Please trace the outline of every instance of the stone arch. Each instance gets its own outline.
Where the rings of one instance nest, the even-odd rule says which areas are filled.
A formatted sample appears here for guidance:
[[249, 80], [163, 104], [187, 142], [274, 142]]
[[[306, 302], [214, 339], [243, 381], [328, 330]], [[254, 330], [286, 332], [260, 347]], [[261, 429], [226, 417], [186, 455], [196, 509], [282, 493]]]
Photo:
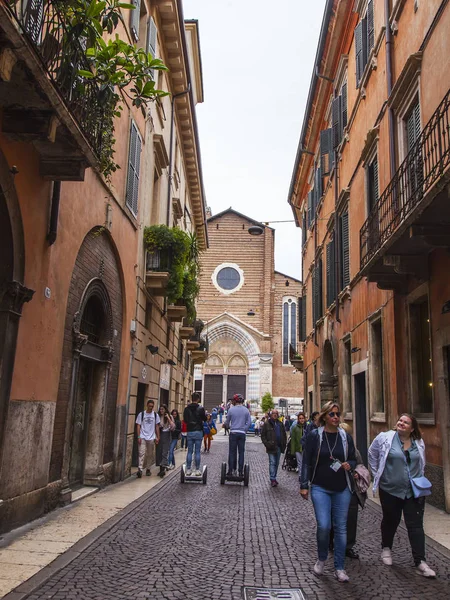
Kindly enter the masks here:
[[321, 356], [320, 385], [321, 402], [323, 403], [329, 400], [334, 400], [334, 389], [337, 382], [334, 373], [334, 362], [335, 364], [332, 342], [328, 339], [326, 339], [323, 345]]
[[[72, 483], [99, 485], [105, 482], [117, 479], [122, 445], [119, 434], [121, 426], [117, 411], [117, 396], [123, 315], [123, 275], [114, 244], [109, 235], [99, 228], [94, 228], [85, 237], [80, 247], [73, 269], [67, 304], [63, 350], [54, 429], [49, 481], [59, 482], [64, 500], [70, 500]], [[77, 458], [77, 452], [82, 452], [82, 456]], [[80, 450], [84, 443], [86, 450]]]
[[228, 361], [228, 367], [231, 367], [246, 368], [248, 365], [246, 358], [243, 355], [239, 354], [233, 354]]
[[207, 357], [206, 365], [207, 367], [220, 368], [224, 368], [224, 364], [222, 359], [218, 354], [214, 353]]
[[220, 338], [230, 338], [238, 343], [242, 349], [248, 364], [248, 379], [247, 394], [249, 400], [259, 400], [260, 394], [260, 373], [259, 369], [260, 357], [260, 349], [256, 340], [245, 328], [229, 319], [224, 319], [209, 326], [204, 330], [205, 336], [207, 335], [210, 345]]
[[0, 150], [0, 299], [0, 481], [2, 480], [1, 473], [4, 439], [9, 409], [11, 385], [15, 359], [19, 322], [24, 303], [30, 301], [34, 292], [24, 286], [25, 256], [23, 227], [19, 203], [13, 177], [5, 157]]

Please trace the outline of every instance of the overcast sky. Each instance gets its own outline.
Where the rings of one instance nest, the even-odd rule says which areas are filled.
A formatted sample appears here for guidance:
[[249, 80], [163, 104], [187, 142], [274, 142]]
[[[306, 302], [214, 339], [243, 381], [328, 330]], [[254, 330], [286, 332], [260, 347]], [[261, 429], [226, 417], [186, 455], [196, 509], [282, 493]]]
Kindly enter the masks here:
[[[262, 221], [294, 219], [287, 201], [288, 193], [310, 82], [324, 8], [326, 0], [184, 0], [184, 17], [199, 20], [205, 101], [197, 107], [203, 169], [207, 203], [215, 214], [231, 206], [250, 217]], [[294, 223], [272, 224], [276, 229], [276, 270], [301, 279], [301, 233]]]

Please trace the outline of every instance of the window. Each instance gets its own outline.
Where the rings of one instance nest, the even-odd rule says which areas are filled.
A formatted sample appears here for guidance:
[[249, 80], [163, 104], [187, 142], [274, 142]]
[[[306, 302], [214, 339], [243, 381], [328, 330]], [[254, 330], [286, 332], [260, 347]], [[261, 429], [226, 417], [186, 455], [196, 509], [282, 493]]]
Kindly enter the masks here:
[[322, 278], [322, 258], [319, 258], [313, 271], [312, 280], [313, 308], [313, 327], [315, 327], [317, 322], [323, 315], [323, 301]]
[[133, 214], [133, 215], [137, 216], [138, 210], [139, 175], [140, 175], [140, 162], [142, 146], [142, 141], [136, 125], [133, 120], [131, 123], [128, 164], [128, 170], [126, 192], [126, 204]]
[[299, 339], [302, 343], [306, 341], [306, 306], [307, 300], [306, 295], [298, 298], [298, 302], [299, 324]]
[[327, 288], [327, 298], [326, 303], [328, 308], [336, 299], [336, 275], [335, 252], [335, 241], [333, 236], [330, 241], [326, 246], [326, 266]]
[[368, 213], [369, 215], [376, 204], [379, 198], [379, 185], [378, 162], [378, 158], [376, 155], [367, 167], [367, 180], [368, 202]]
[[179, 339], [178, 352], [178, 361], [179, 365], [182, 365], [183, 361], [183, 344], [181, 339]]
[[283, 320], [282, 324], [283, 334], [283, 365], [290, 365], [290, 354], [289, 356], [290, 345], [296, 352], [297, 344], [297, 308], [296, 299], [289, 297], [285, 297], [283, 300]]
[[409, 155], [408, 164], [409, 162], [408, 193], [409, 197], [420, 196], [422, 195], [424, 175], [423, 168], [422, 147], [417, 143], [420, 137], [421, 132], [420, 105], [417, 97], [411, 107], [404, 120], [406, 137], [406, 154]]
[[[332, 135], [332, 144], [333, 148], [337, 148], [340, 144], [343, 138], [343, 133], [348, 121], [347, 81], [344, 81], [340, 89], [339, 95], [332, 100], [332, 129], [329, 135]], [[320, 132], [324, 134], [325, 139], [325, 132]], [[331, 130], [324, 130], [329, 131]]]
[[217, 266], [212, 275], [212, 281], [215, 287], [223, 294], [231, 294], [240, 290], [244, 283], [244, 279], [243, 272], [236, 263], [223, 263]]
[[217, 277], [217, 281], [220, 287], [227, 290], [232, 290], [236, 288], [239, 284], [240, 280], [240, 276], [237, 270], [231, 267], [225, 267], [219, 271]]
[[349, 244], [349, 218], [348, 209], [339, 217], [340, 249], [340, 289], [342, 290], [350, 284], [350, 267]]
[[308, 194], [307, 222], [307, 228], [311, 227], [311, 225], [315, 222], [317, 210], [320, 200], [323, 194], [323, 184], [322, 171], [320, 166], [317, 166], [313, 174], [314, 187]]
[[428, 300], [428, 296], [419, 298], [409, 305], [410, 356], [411, 366], [411, 388], [413, 405], [412, 410], [416, 415], [423, 416], [428, 416], [433, 413], [433, 384], [431, 351], [430, 318]]
[[152, 309], [153, 307], [151, 302], [147, 300], [146, 302], [145, 317], [145, 328], [149, 331], [151, 331], [152, 313]]
[[357, 87], [359, 87], [367, 64], [370, 53], [374, 46], [374, 13], [373, 0], [369, 0], [367, 4], [367, 10], [365, 15], [357, 25], [354, 32], [355, 38], [356, 68], [356, 79]]
[[135, 41], [139, 41], [140, 27], [141, 5], [141, 0], [131, 0], [131, 4], [136, 8], [130, 11], [130, 27], [132, 35]]
[[370, 400], [372, 416], [380, 415], [384, 417], [385, 409], [384, 376], [384, 359], [383, 346], [382, 323], [381, 317], [379, 317], [370, 323], [369, 337], [370, 359], [369, 369], [370, 385], [370, 392], [371, 396]]
[[304, 247], [306, 243], [307, 239], [307, 213], [308, 212], [304, 211], [302, 217], [302, 247]]
[[333, 164], [333, 129], [329, 128], [320, 132], [320, 143], [321, 165], [322, 175], [327, 175], [331, 172]]
[[[156, 24], [151, 16], [147, 23], [147, 36], [146, 51], [151, 54], [153, 58], [157, 58], [157, 31]], [[155, 70], [153, 68], [151, 72], [152, 79], [155, 80]]]

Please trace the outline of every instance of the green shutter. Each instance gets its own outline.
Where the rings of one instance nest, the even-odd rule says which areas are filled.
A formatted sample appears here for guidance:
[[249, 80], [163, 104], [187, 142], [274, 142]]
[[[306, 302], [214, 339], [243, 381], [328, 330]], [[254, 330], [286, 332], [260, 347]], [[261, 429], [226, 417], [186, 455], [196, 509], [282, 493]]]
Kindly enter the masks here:
[[130, 11], [130, 27], [134, 40], [137, 41], [139, 40], [139, 36], [140, 14], [140, 10], [141, 0], [132, 0], [132, 4], [134, 5], [134, 9]]
[[367, 53], [369, 54], [374, 46], [374, 7], [373, 0], [369, 0], [368, 4], [367, 13]]
[[347, 82], [345, 82], [342, 87], [341, 90], [341, 116], [342, 130], [347, 126], [348, 120], [348, 110], [347, 105], [348, 101], [347, 96]]
[[[147, 52], [151, 54], [153, 58], [156, 58], [157, 34], [157, 30], [156, 25], [152, 17], [150, 17], [147, 27]], [[151, 73], [152, 79], [155, 80], [155, 70], [152, 68]]]
[[318, 282], [316, 283], [318, 299], [318, 317], [316, 318], [320, 319], [323, 315], [323, 263], [322, 258], [319, 258], [317, 269], [318, 270], [317, 274]]
[[320, 144], [321, 164], [321, 168], [323, 176], [327, 175], [330, 173], [332, 166], [332, 153], [333, 149], [332, 136], [333, 129], [331, 128], [321, 131], [320, 136]]
[[348, 210], [340, 216], [341, 242], [341, 263], [340, 267], [341, 271], [341, 289], [343, 289], [350, 284], [350, 267], [349, 244], [349, 219]]
[[140, 166], [140, 161], [142, 145], [141, 139], [135, 123], [132, 120], [130, 133], [129, 154], [126, 194], [126, 204], [131, 211], [136, 216], [138, 212], [138, 196], [139, 188]]
[[334, 148], [338, 147], [341, 141], [342, 137], [341, 109], [341, 95], [333, 100], [332, 105], [332, 117], [333, 139], [333, 146]]
[[307, 239], [307, 226], [306, 219], [307, 221], [306, 215], [306, 211], [303, 212], [302, 223], [302, 247], [304, 247], [306, 243]]
[[327, 302], [326, 300], [327, 307], [331, 305], [336, 299], [336, 281], [335, 272], [336, 274], [335, 265], [335, 245], [334, 238], [326, 245], [326, 268], [327, 290]]

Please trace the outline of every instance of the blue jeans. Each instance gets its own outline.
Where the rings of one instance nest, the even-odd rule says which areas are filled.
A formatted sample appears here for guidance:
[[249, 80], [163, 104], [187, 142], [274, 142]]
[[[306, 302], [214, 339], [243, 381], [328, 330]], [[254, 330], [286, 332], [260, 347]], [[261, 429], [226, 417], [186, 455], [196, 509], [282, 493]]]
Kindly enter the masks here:
[[223, 415], [221, 412], [219, 415], [219, 422], [222, 423], [223, 419]]
[[170, 445], [168, 459], [168, 464], [171, 465], [175, 466], [174, 452], [177, 444], [178, 439], [172, 439]]
[[203, 431], [194, 431], [187, 433], [187, 442], [188, 446], [186, 463], [187, 469], [191, 469], [192, 460], [192, 456], [195, 451], [195, 467], [198, 471], [200, 469], [201, 457], [201, 446], [203, 439]]
[[319, 561], [324, 561], [328, 558], [329, 541], [331, 525], [331, 521], [333, 522], [334, 536], [334, 565], [336, 570], [344, 570], [346, 545], [347, 541], [347, 518], [351, 497], [351, 492], [347, 486], [342, 492], [337, 492], [329, 491], [317, 485], [311, 485], [311, 499], [314, 507], [317, 524], [317, 535], [318, 555]]
[[181, 449], [183, 449], [185, 447], [187, 450], [187, 435], [181, 435]]
[[276, 453], [270, 453], [268, 454], [269, 460], [269, 472], [270, 480], [275, 482], [276, 478], [280, 460], [281, 452], [281, 450], [278, 446]]
[[231, 432], [229, 438], [229, 451], [228, 464], [230, 472], [235, 471], [237, 466], [237, 454], [239, 451], [239, 473], [243, 473], [244, 469], [244, 454], [245, 450], [246, 434], [242, 433]]

